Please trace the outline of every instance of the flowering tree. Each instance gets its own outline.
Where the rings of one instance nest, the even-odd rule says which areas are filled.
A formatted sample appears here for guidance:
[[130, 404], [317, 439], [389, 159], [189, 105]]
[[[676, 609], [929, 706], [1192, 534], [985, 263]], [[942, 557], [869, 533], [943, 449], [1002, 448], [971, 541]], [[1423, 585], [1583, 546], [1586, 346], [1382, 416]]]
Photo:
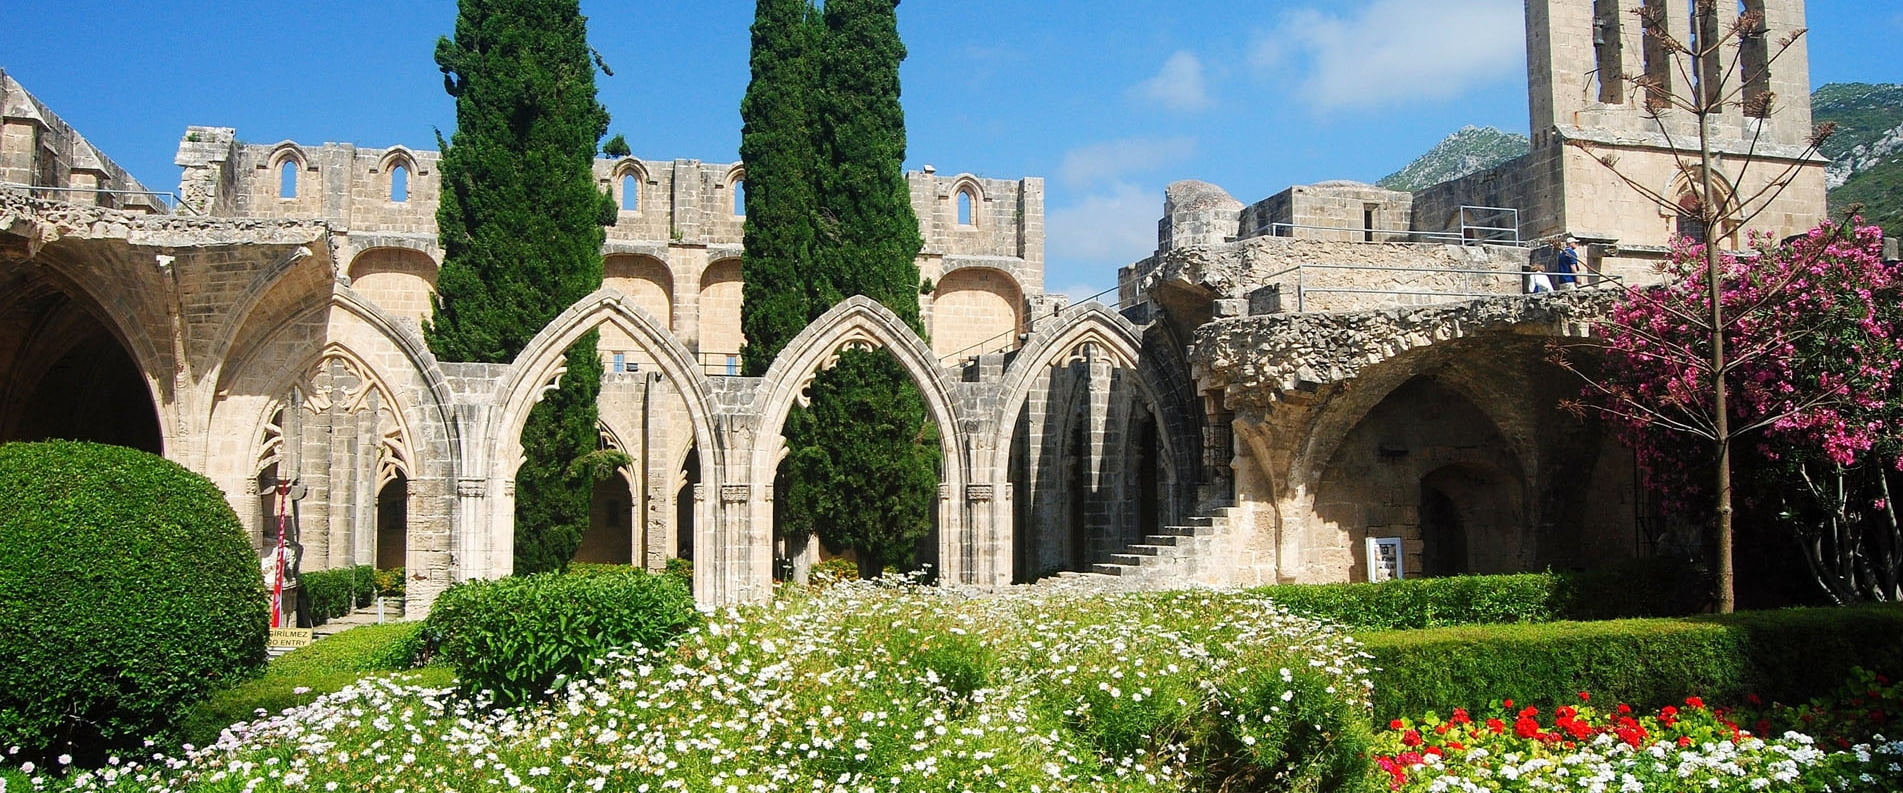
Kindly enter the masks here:
[[[1756, 188], [1734, 192], [1721, 188], [1716, 177], [1720, 162], [1712, 123], [1732, 106], [1751, 119], [1768, 119], [1776, 110], [1776, 96], [1768, 87], [1769, 69], [1807, 33], [1803, 28], [1790, 30], [1772, 43], [1762, 9], [1745, 9], [1725, 25], [1717, 0], [1695, 0], [1689, 5], [1689, 40], [1675, 36], [1668, 3], [1647, 3], [1632, 12], [1640, 22], [1647, 50], [1656, 51], [1662, 63], [1629, 80], [1644, 95], [1643, 105], [1674, 159], [1677, 172], [1686, 178], [1692, 193], [1682, 198], [1662, 193], [1640, 179], [1619, 171], [1616, 156], [1596, 154], [1594, 142], [1582, 140], [1568, 142], [1593, 156], [1633, 190], [1659, 206], [1696, 221], [1693, 241], [1701, 254], [1708, 297], [1705, 302], [1706, 361], [1705, 414], [1711, 421], [1702, 431], [1712, 442], [1714, 455], [1709, 468], [1714, 487], [1718, 611], [1728, 613], [1734, 609], [1732, 473], [1732, 439], [1746, 431], [1729, 427], [1726, 329], [1732, 325], [1724, 313], [1725, 301], [1716, 297], [1722, 267], [1718, 243], [1728, 229], [1742, 228], [1766, 210], [1835, 129], [1834, 123], [1818, 126], [1801, 156], [1786, 161], [1779, 171]], [[1764, 129], [1758, 124], [1745, 150], [1723, 153], [1736, 162], [1738, 186], [1746, 186], [1745, 173], [1760, 163], [1757, 135]], [[1676, 117], [1695, 120], [1695, 136], [1688, 140], [1673, 131]], [[1674, 260], [1681, 269], [1686, 259], [1681, 256]]]
[[[1605, 354], [1602, 372], [1588, 379], [1593, 399], [1583, 404], [1609, 413], [1625, 442], [1636, 450], [1649, 485], [1680, 504], [1714, 496], [1704, 485], [1712, 460], [1680, 442], [1686, 434], [1717, 442], [1754, 441], [1738, 448], [1758, 457], [1785, 520], [1792, 526], [1818, 584], [1837, 602], [1900, 599], [1903, 539], [1889, 491], [1903, 480], [1903, 305], [1903, 269], [1882, 261], [1880, 229], [1826, 224], [1781, 244], [1756, 236], [1750, 253], [1719, 252], [1717, 289], [1712, 288], [1704, 246], [1685, 239], [1675, 246], [1664, 286], [1628, 292], [1596, 330]], [[1720, 382], [1732, 396], [1722, 417], [1714, 413], [1713, 384]], [[1720, 364], [1712, 353], [1714, 338], [1730, 353]], [[1714, 334], [1713, 317], [1725, 317]]]

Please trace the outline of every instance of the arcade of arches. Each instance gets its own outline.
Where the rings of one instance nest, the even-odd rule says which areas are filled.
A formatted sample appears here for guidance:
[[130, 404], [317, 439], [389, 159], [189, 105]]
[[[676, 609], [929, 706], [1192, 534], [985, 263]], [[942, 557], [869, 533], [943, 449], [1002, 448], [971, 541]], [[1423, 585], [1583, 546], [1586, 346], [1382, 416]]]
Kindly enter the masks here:
[[[1210, 355], [1258, 356], [1259, 338], [1288, 320], [1269, 315], [1207, 324], [1189, 346], [1169, 322], [1137, 323], [1096, 303], [1038, 315], [1002, 270], [953, 269], [934, 299], [938, 322], [970, 321], [932, 346], [880, 305], [854, 297], [814, 321], [759, 378], [736, 377], [706, 355], [735, 344], [722, 301], [738, 301], [737, 267], [717, 260], [686, 285], [653, 256], [610, 255], [604, 288], [567, 309], [511, 364], [442, 363], [421, 342], [417, 312], [426, 307], [435, 267], [426, 251], [369, 247], [340, 265], [321, 223], [180, 221], [83, 210], [114, 223], [70, 223], [75, 208], [0, 196], [14, 222], [0, 278], [0, 440], [77, 436], [154, 450], [205, 474], [229, 493], [261, 553], [274, 545], [281, 512], [305, 570], [360, 564], [406, 568], [412, 607], [423, 608], [450, 582], [510, 572], [514, 479], [522, 423], [540, 391], [561, 375], [561, 354], [581, 333], [602, 332], [601, 443], [633, 461], [596, 486], [591, 527], [576, 560], [662, 567], [674, 556], [693, 559], [696, 597], [711, 604], [765, 598], [776, 576], [801, 576], [823, 551], [774, 541], [772, 488], [785, 449], [779, 427], [812, 376], [845, 347], [885, 349], [918, 385], [943, 441], [936, 532], [925, 552], [943, 583], [991, 587], [1078, 570], [1164, 584], [1343, 580], [1367, 575], [1360, 544], [1366, 536], [1401, 537], [1409, 571], [1437, 574], [1566, 566], [1631, 552], [1630, 460], [1591, 427], [1570, 426], [1551, 409], [1555, 377], [1539, 370], [1537, 342], [1577, 323], [1538, 317], [1471, 323], [1314, 390], [1249, 385]], [[947, 346], [1003, 337], [1009, 349], [942, 358]], [[683, 291], [696, 297], [694, 335], [683, 332]]]

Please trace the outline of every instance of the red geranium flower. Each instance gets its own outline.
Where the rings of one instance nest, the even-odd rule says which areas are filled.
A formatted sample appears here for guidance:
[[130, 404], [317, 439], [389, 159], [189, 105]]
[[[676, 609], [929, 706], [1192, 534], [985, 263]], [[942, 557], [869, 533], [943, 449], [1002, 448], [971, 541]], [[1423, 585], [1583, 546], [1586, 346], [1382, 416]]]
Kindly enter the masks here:
[[1419, 731], [1409, 729], [1405, 732], [1402, 739], [1403, 744], [1410, 747], [1420, 746], [1423, 742]]
[[1395, 719], [1390, 722], [1390, 728], [1394, 730], [1399, 730], [1404, 729], [1405, 725], [1404, 721], [1400, 719]]
[[1686, 697], [1685, 703], [1686, 705], [1695, 709], [1701, 709], [1705, 707], [1705, 704], [1702, 698], [1696, 696]]
[[1489, 718], [1486, 723], [1487, 728], [1495, 734], [1499, 734], [1503, 732], [1505, 728], [1504, 722], [1497, 718]]
[[1590, 701], [1590, 696], [1589, 692], [1585, 691], [1578, 692], [1578, 697], [1583, 701]]

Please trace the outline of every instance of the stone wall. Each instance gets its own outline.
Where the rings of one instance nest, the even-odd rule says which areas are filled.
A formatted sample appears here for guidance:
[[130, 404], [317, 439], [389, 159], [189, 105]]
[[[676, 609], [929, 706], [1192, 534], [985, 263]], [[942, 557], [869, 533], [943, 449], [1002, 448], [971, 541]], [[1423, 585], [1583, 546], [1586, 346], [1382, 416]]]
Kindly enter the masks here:
[[30, 191], [33, 195], [77, 204], [119, 208], [140, 212], [163, 213], [170, 211], [161, 198], [150, 192], [0, 68], [0, 185], [71, 189]]
[[[287, 141], [271, 144], [242, 143], [230, 128], [190, 127], [180, 145], [181, 193], [197, 210], [224, 217], [321, 218], [330, 223], [347, 278], [369, 277], [361, 290], [418, 322], [425, 319], [441, 253], [436, 242], [435, 209], [440, 197], [439, 153], [405, 147], [369, 148], [333, 143], [310, 147]], [[741, 164], [625, 157], [596, 159], [594, 169], [599, 187], [617, 202], [616, 222], [605, 231], [606, 283], [624, 291], [707, 358], [707, 365], [720, 372], [740, 349], [738, 260], [742, 253], [744, 171]], [[922, 279], [951, 285], [920, 296], [922, 315], [935, 338], [965, 340], [955, 350], [976, 344], [988, 351], [1013, 347], [1021, 324], [1052, 306], [1043, 293], [1043, 180], [1000, 180], [961, 174], [946, 176], [929, 169], [906, 175], [924, 244], [918, 259]], [[603, 345], [605, 362], [614, 351], [629, 352], [624, 342], [611, 336]], [[948, 320], [939, 325], [940, 301]]]

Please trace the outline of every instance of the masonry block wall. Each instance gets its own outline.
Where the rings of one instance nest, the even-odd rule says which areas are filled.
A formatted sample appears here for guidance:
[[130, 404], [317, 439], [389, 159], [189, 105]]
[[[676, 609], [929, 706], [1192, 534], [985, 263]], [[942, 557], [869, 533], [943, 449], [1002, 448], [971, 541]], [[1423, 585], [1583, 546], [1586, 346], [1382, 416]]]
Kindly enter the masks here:
[[[435, 210], [440, 197], [439, 153], [400, 146], [374, 149], [347, 144], [243, 144], [229, 128], [191, 127], [180, 144], [181, 193], [194, 209], [216, 216], [270, 218], [321, 218], [330, 223], [343, 247], [343, 271], [352, 287], [393, 312], [419, 323], [426, 320], [440, 255], [436, 242]], [[745, 173], [742, 164], [626, 157], [595, 160], [596, 182], [619, 208], [604, 245], [606, 285], [622, 290], [689, 343], [711, 373], [737, 367], [741, 339], [739, 312]], [[924, 242], [919, 258], [921, 277], [935, 286], [920, 295], [923, 316], [940, 352], [988, 352], [1014, 348], [1032, 313], [1044, 305], [1043, 188], [1042, 179], [1002, 180], [924, 170], [906, 175]], [[610, 334], [603, 342], [604, 362], [635, 353], [628, 340]]]
[[[146, 189], [0, 68], [0, 185], [72, 189], [35, 191], [36, 195], [72, 203], [160, 213], [168, 210], [156, 196], [134, 194]], [[131, 192], [94, 192], [106, 190]]]

